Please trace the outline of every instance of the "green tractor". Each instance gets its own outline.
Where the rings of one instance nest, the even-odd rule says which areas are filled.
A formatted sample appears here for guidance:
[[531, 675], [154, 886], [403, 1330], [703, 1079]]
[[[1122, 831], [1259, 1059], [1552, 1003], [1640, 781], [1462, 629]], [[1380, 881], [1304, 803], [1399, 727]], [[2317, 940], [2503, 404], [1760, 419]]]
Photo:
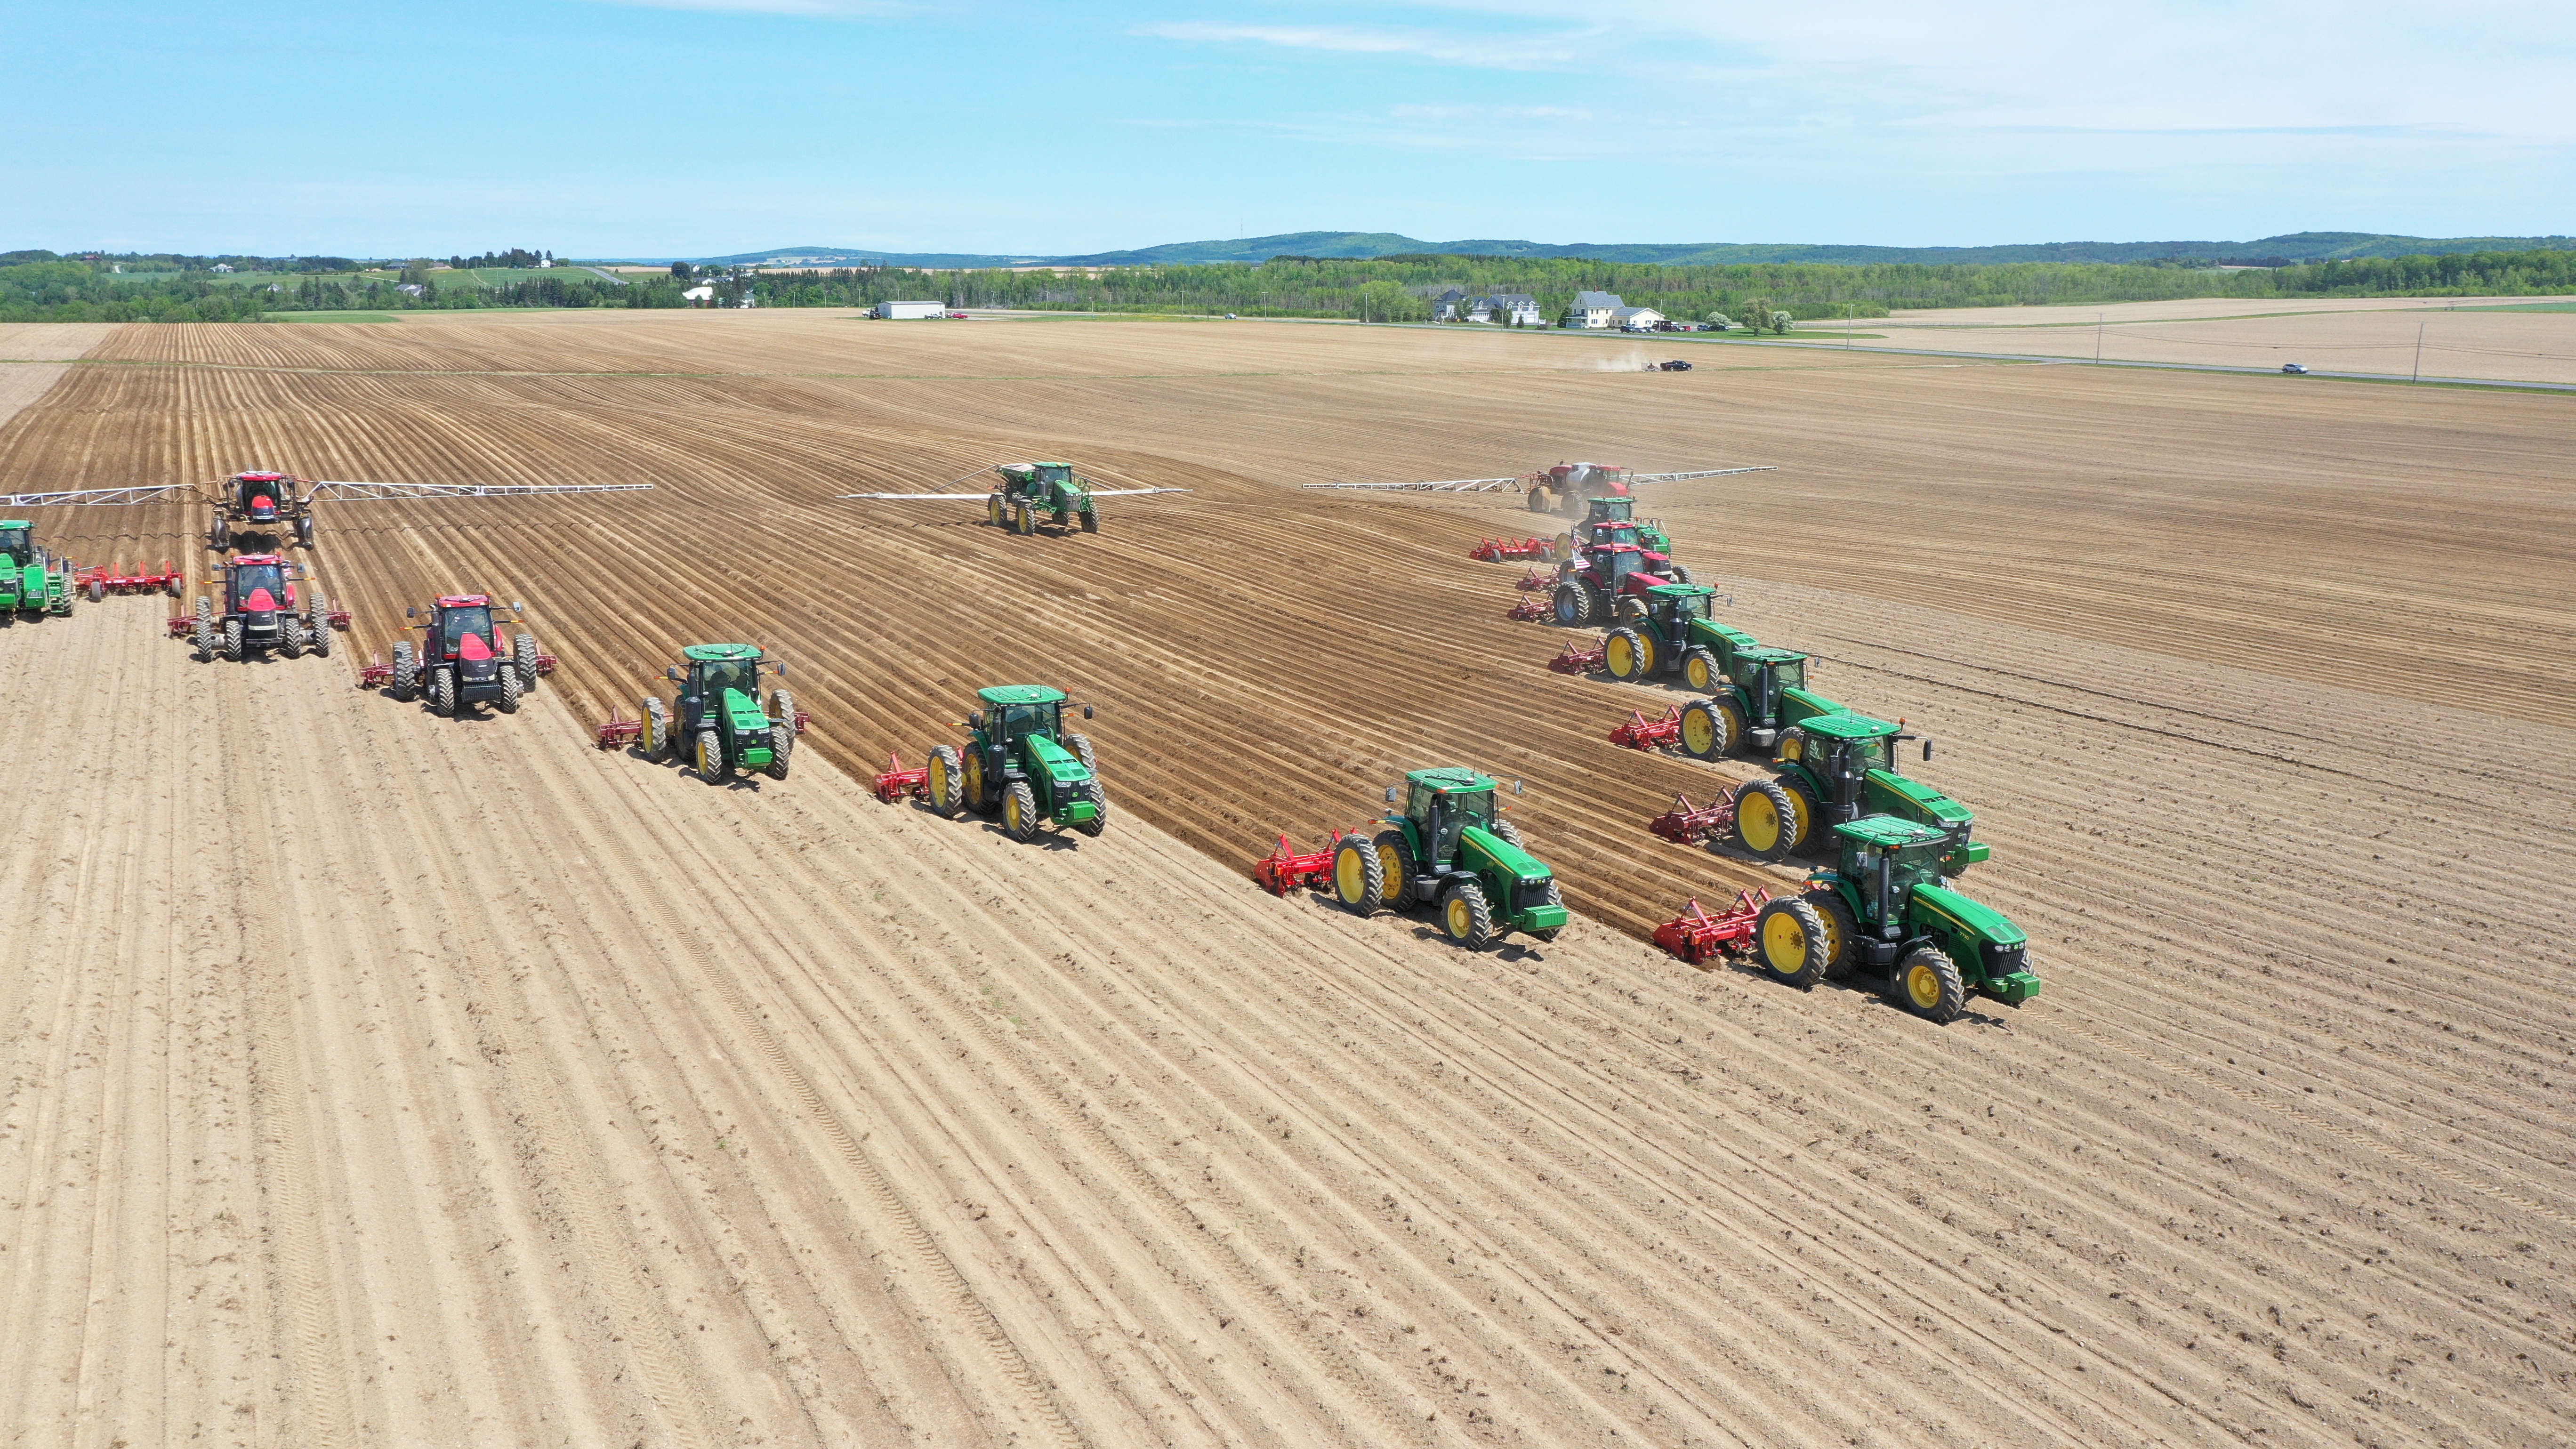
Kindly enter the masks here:
[[1672, 551], [1670, 537], [1657, 520], [1640, 520], [1634, 516], [1635, 498], [1623, 496], [1593, 496], [1587, 500], [1585, 515], [1556, 539], [1558, 558], [1571, 558], [1578, 547], [1588, 547], [1597, 542], [1637, 543], [1650, 552], [1669, 557]]
[[1083, 532], [1098, 532], [1098, 516], [1089, 481], [1080, 477], [1069, 462], [1054, 461], [1001, 465], [994, 470], [1002, 481], [987, 497], [987, 523], [1025, 535], [1035, 533], [1037, 513], [1050, 513], [1059, 529], [1077, 524]]
[[[774, 690], [765, 708], [757, 695], [764, 654], [756, 645], [702, 644], [683, 648], [688, 667], [668, 666], [665, 676], [682, 687], [676, 710], [658, 695], [645, 698], [637, 743], [647, 759], [671, 758], [686, 740], [693, 764], [703, 779], [713, 782], [756, 770], [775, 780], [787, 779], [792, 747], [805, 722], [786, 688]], [[769, 663], [771, 673], [784, 677], [784, 663]]]
[[0, 622], [20, 613], [64, 615], [72, 611], [73, 594], [71, 561], [53, 559], [32, 540], [32, 525], [24, 520], [0, 521]]
[[[1848, 712], [1811, 715], [1783, 732], [1771, 763], [1774, 775], [1745, 784], [1735, 797], [1734, 843], [1757, 858], [1775, 862], [1797, 852], [1832, 848], [1837, 827], [1870, 816], [1894, 817], [1939, 832], [1950, 844], [1939, 858], [1945, 875], [1955, 876], [1990, 857], [1990, 846], [1973, 840], [1974, 812], [1933, 787], [1900, 774], [1896, 759], [1896, 744], [1918, 737], [1903, 732], [1903, 724]], [[1932, 754], [1928, 739], [1921, 750], [1926, 762]]]
[[1570, 920], [1552, 869], [1526, 852], [1516, 826], [1503, 818], [1496, 780], [1468, 769], [1451, 767], [1411, 771], [1403, 788], [1388, 787], [1386, 803], [1404, 808], [1378, 822], [1388, 827], [1372, 838], [1356, 832], [1343, 836], [1334, 850], [1332, 877], [1334, 892], [1346, 907], [1365, 915], [1383, 905], [1399, 909], [1436, 903], [1443, 933], [1468, 949], [1485, 950], [1516, 929], [1543, 943], [1553, 941]]
[[1604, 640], [1604, 666], [1616, 679], [1643, 683], [1660, 674], [1675, 674], [1690, 688], [1711, 697], [1683, 708], [1682, 743], [1686, 751], [1702, 759], [1722, 758], [1746, 744], [1768, 749], [1784, 730], [1814, 715], [1844, 713], [1844, 706], [1807, 690], [1808, 655], [1768, 647], [1709, 616], [1714, 591], [1705, 586], [1680, 583], [1654, 586], [1618, 600], [1616, 625]]
[[1867, 816], [1833, 826], [1841, 849], [1838, 868], [1812, 873], [1802, 893], [1774, 898], [1764, 905], [1754, 923], [1754, 954], [1769, 971], [1786, 982], [1808, 989], [1829, 974], [1853, 968], [1885, 973], [1886, 992], [1895, 1002], [1943, 1025], [1963, 1014], [1971, 990], [2017, 1007], [2040, 993], [2041, 980], [2027, 968], [2027, 935], [2001, 913], [1948, 889], [1942, 878], [1953, 843], [1948, 832], [1888, 816]]
[[[925, 783], [933, 809], [953, 817], [968, 809], [984, 815], [999, 811], [1005, 831], [1016, 841], [1028, 843], [1047, 820], [1095, 838], [1106, 828], [1106, 798], [1088, 737], [1064, 730], [1065, 692], [1041, 685], [1004, 685], [978, 690], [981, 706], [960, 723], [971, 735], [965, 749], [940, 744], [930, 752]], [[1085, 719], [1093, 717], [1092, 705], [1079, 706]]]

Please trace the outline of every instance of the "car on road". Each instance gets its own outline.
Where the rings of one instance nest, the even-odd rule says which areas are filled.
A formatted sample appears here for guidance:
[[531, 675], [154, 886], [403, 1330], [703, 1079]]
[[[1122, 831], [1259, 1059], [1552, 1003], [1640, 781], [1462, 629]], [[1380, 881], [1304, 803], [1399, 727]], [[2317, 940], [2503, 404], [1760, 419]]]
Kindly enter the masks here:
[[1669, 372], [1686, 371], [1692, 370], [1693, 365], [1690, 361], [1675, 359], [1657, 365], [1655, 370], [1660, 370]]
[[2292, 375], [2306, 375], [2309, 371], [2304, 365], [2293, 362], [2284, 364], [2280, 369], [2283, 374]]

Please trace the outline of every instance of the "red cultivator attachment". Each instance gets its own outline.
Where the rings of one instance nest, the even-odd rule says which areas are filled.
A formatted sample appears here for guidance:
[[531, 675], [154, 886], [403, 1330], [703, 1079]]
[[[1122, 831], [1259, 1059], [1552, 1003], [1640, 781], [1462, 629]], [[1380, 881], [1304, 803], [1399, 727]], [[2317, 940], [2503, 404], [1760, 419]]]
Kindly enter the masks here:
[[1550, 593], [1558, 580], [1554, 574], [1531, 568], [1515, 584], [1515, 590], [1526, 593]]
[[358, 670], [357, 687], [361, 689], [377, 688], [390, 685], [394, 673], [392, 665], [382, 661], [378, 655], [371, 653], [369, 662]]
[[192, 634], [196, 621], [191, 615], [175, 615], [168, 618], [168, 631], [171, 637], [185, 638]]
[[[345, 632], [350, 629], [352, 622], [352, 612], [345, 609], [328, 609], [324, 617], [329, 628], [336, 631]], [[550, 662], [546, 656], [540, 656], [540, 674], [551, 672], [547, 666]]]
[[1614, 744], [1642, 751], [1656, 750], [1678, 742], [1680, 730], [1680, 708], [1675, 704], [1662, 719], [1648, 721], [1640, 711], [1632, 711], [1630, 721], [1614, 728], [1607, 737]]
[[801, 738], [807, 731], [811, 713], [800, 709], [794, 712], [793, 719], [794, 734]]
[[[536, 672], [540, 677], [549, 676], [554, 673], [559, 664], [558, 657], [540, 652], [536, 657]], [[346, 618], [343, 614], [333, 616], [337, 618]], [[335, 627], [346, 627], [335, 623]], [[799, 733], [803, 732], [800, 723]]]
[[1470, 553], [1471, 558], [1484, 562], [1548, 559], [1554, 557], [1552, 541], [1535, 538], [1513, 539], [1483, 539]]
[[1734, 825], [1736, 790], [1729, 790], [1705, 806], [1693, 806], [1686, 795], [1677, 795], [1672, 809], [1648, 823], [1649, 830], [1661, 837], [1688, 846], [1703, 845], [1725, 834]]
[[106, 565], [99, 565], [74, 571], [73, 586], [76, 592], [85, 592], [93, 602], [109, 593], [124, 594], [162, 592], [175, 596], [179, 593], [183, 575], [174, 563], [164, 559], [157, 571], [140, 563], [129, 569]]
[[1570, 641], [1558, 656], [1548, 661], [1547, 667], [1554, 672], [1579, 675], [1606, 671], [1606, 639], [1597, 640], [1589, 649], [1579, 649]]
[[908, 769], [900, 764], [899, 752], [889, 752], [889, 770], [879, 774], [874, 779], [874, 793], [883, 802], [891, 805], [907, 798], [928, 798], [927, 766]]
[[1695, 898], [1689, 902], [1684, 914], [1657, 927], [1654, 938], [1657, 945], [1693, 965], [1720, 954], [1736, 954], [1749, 948], [1759, 910], [1771, 899], [1768, 889], [1757, 888], [1739, 893], [1734, 904], [1715, 917], [1708, 914]]
[[596, 746], [604, 751], [634, 744], [640, 735], [644, 722], [639, 719], [624, 719], [613, 706], [610, 720], [596, 728]]
[[1548, 601], [1540, 598], [1524, 598], [1505, 613], [1507, 618], [1518, 621], [1538, 621], [1548, 619], [1550, 611]]
[[1321, 889], [1331, 885], [1334, 847], [1330, 837], [1322, 850], [1303, 854], [1294, 852], [1286, 835], [1281, 834], [1275, 851], [1254, 864], [1253, 873], [1259, 884], [1282, 898], [1292, 889]]

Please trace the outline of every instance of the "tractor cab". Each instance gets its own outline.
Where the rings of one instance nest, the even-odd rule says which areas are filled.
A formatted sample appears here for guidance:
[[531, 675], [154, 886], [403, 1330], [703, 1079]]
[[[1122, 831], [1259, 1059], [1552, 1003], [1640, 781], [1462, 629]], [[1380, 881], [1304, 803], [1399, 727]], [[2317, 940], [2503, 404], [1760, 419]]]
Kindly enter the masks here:
[[1586, 523], [1596, 529], [1606, 524], [1629, 523], [1634, 521], [1634, 498], [1622, 493], [1615, 495], [1594, 497], [1588, 500]]
[[34, 545], [32, 539], [32, 525], [25, 521], [0, 521], [0, 558], [5, 558], [6, 566], [22, 568], [34, 562]]
[[489, 657], [498, 650], [489, 596], [442, 596], [435, 602], [429, 627], [432, 632], [432, 658], [461, 660], [469, 649], [476, 649], [480, 657]]
[[1946, 832], [1888, 816], [1870, 816], [1834, 827], [1833, 833], [1841, 849], [1837, 883], [1865, 936], [1884, 936], [1891, 928], [1901, 934], [1908, 902], [1916, 885], [1942, 885], [1942, 856], [1950, 842]]
[[1941, 831], [1951, 844], [1941, 863], [1952, 876], [1989, 857], [1989, 846], [1973, 842], [1974, 812], [1925, 783], [1904, 777], [1895, 754], [1898, 743], [1917, 737], [1903, 732], [1903, 724], [1852, 713], [1813, 714], [1782, 734], [1775, 763], [1812, 802], [1817, 816], [1798, 844], [1829, 844], [1825, 827], [1842, 825], [1869, 815], [1888, 815]]
[[1614, 598], [1637, 591], [1627, 584], [1631, 578], [1652, 579], [1656, 575], [1651, 563], [1659, 556], [1649, 554], [1642, 546], [1631, 543], [1600, 544], [1587, 551], [1591, 571], [1596, 576], [1603, 591]]
[[232, 559], [226, 573], [227, 613], [250, 616], [256, 628], [261, 617], [292, 609], [295, 601], [288, 564], [278, 555], [241, 555]]
[[1054, 461], [1006, 465], [996, 469], [1008, 480], [1010, 493], [1035, 501], [1049, 499], [1059, 486], [1072, 486], [1074, 479], [1073, 465], [1067, 462]]
[[1691, 584], [1663, 584], [1648, 589], [1641, 598], [1642, 610], [1666, 640], [1678, 645], [1687, 639], [1692, 621], [1709, 619], [1714, 592], [1710, 587]]
[[978, 691], [982, 724], [996, 748], [1008, 752], [1025, 739], [1036, 735], [1052, 742], [1060, 739], [1062, 707], [1067, 697], [1062, 691], [1043, 686], [994, 686]]
[[1492, 831], [1497, 819], [1496, 781], [1472, 771], [1454, 767], [1411, 772], [1408, 776], [1403, 817], [1413, 826], [1423, 858], [1434, 872], [1446, 872], [1457, 858], [1459, 843], [1469, 825]]
[[291, 477], [279, 472], [258, 471], [238, 474], [233, 479], [237, 492], [237, 507], [244, 518], [255, 523], [275, 523], [281, 515], [280, 497], [292, 497]]
[[[756, 646], [737, 644], [686, 645], [682, 654], [689, 662], [680, 701], [683, 730], [692, 737], [702, 728], [726, 728], [735, 714], [760, 712], [757, 702], [758, 675], [763, 652]], [[765, 732], [768, 723], [764, 714], [758, 727]]]

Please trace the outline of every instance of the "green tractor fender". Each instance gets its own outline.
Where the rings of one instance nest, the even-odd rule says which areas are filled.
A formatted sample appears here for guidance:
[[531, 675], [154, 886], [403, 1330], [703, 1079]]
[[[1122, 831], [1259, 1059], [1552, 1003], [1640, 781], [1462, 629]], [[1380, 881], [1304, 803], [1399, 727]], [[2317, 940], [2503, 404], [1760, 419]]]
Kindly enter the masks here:
[[1927, 938], [1949, 955], [1969, 985], [2016, 1007], [2041, 993], [2041, 980], [2027, 968], [2028, 935], [2002, 913], [1947, 888], [1928, 884], [1915, 886], [1907, 903], [1907, 928], [1912, 934]]

